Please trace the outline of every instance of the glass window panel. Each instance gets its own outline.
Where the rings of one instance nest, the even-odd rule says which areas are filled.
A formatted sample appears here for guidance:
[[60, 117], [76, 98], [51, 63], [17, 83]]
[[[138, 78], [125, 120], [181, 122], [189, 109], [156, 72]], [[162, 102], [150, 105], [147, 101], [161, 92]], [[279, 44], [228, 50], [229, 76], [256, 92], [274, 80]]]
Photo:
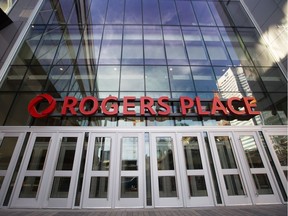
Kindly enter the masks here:
[[110, 157], [111, 145], [112, 139], [108, 137], [96, 137], [95, 139], [94, 150], [93, 159], [92, 170], [109, 170], [110, 164]]
[[188, 170], [203, 169], [202, 163], [199, 146], [198, 139], [197, 137], [192, 137], [184, 136], [186, 137], [182, 137], [182, 143], [184, 150], [185, 157], [186, 163], [186, 167]]
[[175, 64], [184, 65], [188, 64], [186, 52], [184, 43], [181, 31], [179, 27], [164, 27], [163, 29], [165, 44], [167, 58], [168, 64], [172, 65]]
[[0, 189], [1, 189], [5, 176], [0, 176]]
[[107, 4], [108, 0], [93, 0], [91, 3], [89, 17], [88, 15], [87, 22], [90, 24], [104, 24], [107, 7]]
[[181, 25], [197, 25], [197, 21], [194, 13], [193, 8], [190, 1], [175, 1], [177, 6], [177, 10], [178, 12]]
[[63, 65], [68, 64], [70, 65], [74, 63], [77, 56], [79, 46], [81, 41], [82, 33], [82, 27], [79, 25], [75, 26], [68, 26], [64, 33], [63, 37], [58, 49], [54, 62], [54, 64]]
[[74, 5], [74, 1], [71, 1], [59, 0], [59, 3], [57, 5], [55, 10], [53, 10], [53, 14], [50, 20], [50, 23], [55, 24], [65, 24], [68, 20], [70, 16], [71, 11]]
[[189, 117], [190, 118], [178, 118], [174, 119], [176, 120], [175, 126], [202, 126], [202, 121], [198, 118], [197, 117], [193, 118]]
[[122, 66], [121, 71], [121, 79], [120, 90], [123, 91], [144, 91], [144, 70], [143, 66]]
[[103, 26], [99, 26], [91, 25], [84, 29], [82, 42], [80, 46], [78, 55], [77, 59], [77, 63], [80, 64], [85, 64], [89, 65], [92, 64], [96, 64], [98, 63], [100, 48], [102, 36], [103, 28]]
[[90, 66], [89, 65], [85, 66], [76, 66], [72, 75], [72, 81], [71, 79], [70, 89], [71, 91], [86, 92], [92, 92], [94, 89], [94, 84], [96, 72], [94, 66]]
[[144, 26], [144, 48], [145, 54], [144, 52], [145, 58], [145, 64], [161, 65], [166, 64], [166, 59], [164, 49], [164, 44], [163, 39], [162, 32], [161, 28], [157, 27], [149, 26]]
[[64, 31], [64, 26], [48, 25], [46, 30], [42, 37], [40, 42], [35, 52], [33, 57], [32, 64], [39, 65], [51, 65], [58, 47], [60, 40]]
[[169, 91], [169, 81], [167, 71], [167, 67], [161, 66], [146, 66], [145, 69], [145, 77], [146, 91]]
[[157, 149], [157, 154], [158, 170], [174, 170], [174, 165], [173, 146], [173, 139], [170, 137], [156, 137]]
[[273, 147], [279, 161], [282, 167], [283, 166], [287, 166], [288, 162], [288, 154], [287, 135], [270, 135], [270, 139], [271, 137]]
[[273, 194], [273, 190], [272, 189], [267, 175], [265, 174], [253, 174], [253, 179], [256, 186], [257, 192], [260, 194]]
[[[124, 10], [124, 0], [109, 0], [107, 13], [106, 18], [106, 24], [123, 24]], [[117, 12], [117, 13], [114, 12], [118, 11]]]
[[262, 162], [262, 160], [257, 147], [256, 144], [254, 137], [252, 136], [246, 135], [248, 136], [240, 136], [240, 140], [246, 156], [246, 158], [250, 168], [264, 168], [264, 166]]
[[41, 177], [37, 177], [30, 176], [26, 177], [25, 177], [23, 182], [21, 190], [19, 196], [19, 198], [36, 198], [38, 189], [39, 188], [40, 178]]
[[147, 120], [147, 126], [174, 126], [174, 121], [172, 118], [172, 120], [167, 117], [148, 117]]
[[51, 138], [49, 137], [36, 137], [35, 143], [33, 149], [29, 162], [27, 170], [43, 170], [44, 165], [47, 153], [48, 148]]
[[0, 125], [4, 125], [4, 123], [5, 121], [11, 106], [14, 101], [14, 99], [16, 95], [16, 93], [9, 93], [1, 92], [0, 97], [0, 105], [1, 103], [0, 110]]
[[197, 19], [199, 23], [199, 25], [206, 25], [211, 26], [215, 25], [215, 22], [209, 9], [208, 5], [206, 1], [192, 1], [192, 2]]
[[73, 166], [74, 159], [77, 141], [78, 138], [76, 137], [63, 137], [61, 143], [60, 151], [59, 153], [57, 165], [56, 170], [72, 170]]
[[138, 170], [138, 137], [123, 137], [121, 141], [121, 148], [122, 146], [121, 155], [122, 166], [121, 170]]
[[39, 26], [35, 25], [37, 26], [32, 26], [29, 30], [25, 39], [21, 47], [14, 60], [12, 64], [17, 65], [27, 65], [30, 63], [34, 53], [45, 30], [45, 26]]
[[220, 33], [223, 39], [229, 54], [231, 58], [234, 65], [248, 66], [252, 66], [252, 62], [242, 42], [239, 38], [239, 35], [235, 35], [239, 33], [237, 33], [231, 28], [219, 28]]
[[126, 0], [125, 9], [125, 16], [124, 20], [125, 24], [142, 24], [142, 9], [141, 0]]
[[18, 139], [18, 137], [4, 137], [0, 144], [0, 170], [7, 170], [12, 156]]
[[52, 92], [59, 91], [57, 92], [64, 91], [68, 91], [69, 89], [70, 84], [72, 75], [74, 68], [73, 66], [54, 66], [51, 70], [46, 86], [46, 90]]
[[232, 64], [229, 58], [225, 47], [217, 28], [213, 28], [203, 27], [201, 29], [203, 36], [208, 52], [211, 62], [214, 65], [232, 65]]
[[139, 197], [138, 184], [138, 177], [121, 177], [121, 198], [137, 198]]
[[143, 50], [142, 31], [142, 27], [138, 26], [125, 26], [124, 29], [123, 49], [122, 54], [122, 64], [143, 64]]
[[71, 178], [69, 177], [54, 177], [54, 179], [50, 196], [50, 198], [68, 198], [70, 184]]
[[206, 49], [200, 31], [198, 27], [183, 27], [182, 29], [186, 47], [190, 63], [190, 64], [197, 65], [205, 65], [210, 64], [210, 63]]
[[190, 69], [189, 67], [179, 67], [169, 66], [169, 71], [171, 87], [172, 91], [193, 91], [194, 89], [194, 87]]
[[159, 0], [160, 7], [160, 11], [162, 20], [162, 24], [165, 25], [178, 25], [179, 23], [178, 16], [175, 4], [175, 2], [171, 0]]
[[152, 0], [144, 0], [143, 2], [142, 0], [143, 10], [143, 23], [146, 24], [161, 24], [160, 17], [158, 1]]
[[117, 119], [112, 117], [113, 118], [109, 117], [108, 118], [106, 117], [102, 118], [98, 117], [91, 117], [89, 123], [88, 127], [89, 126], [97, 126], [112, 127], [116, 127], [117, 125]]
[[[215, 136], [215, 138], [214, 138], [216, 142], [218, 154], [219, 154], [219, 157], [221, 164], [222, 169], [232, 169], [237, 168], [234, 155], [230, 141], [230, 138], [227, 136]], [[226, 177], [229, 178], [231, 177]]]
[[108, 177], [91, 177], [90, 187], [89, 194], [89, 198], [108, 198]]
[[133, 117], [120, 117], [118, 120], [118, 127], [132, 127], [145, 126], [145, 118]]
[[190, 196], [193, 197], [197, 197], [208, 196], [208, 195], [206, 187], [205, 177], [203, 176], [188, 176], [188, 180], [190, 192]]
[[99, 91], [118, 91], [119, 89], [119, 88], [120, 68], [116, 66], [99, 66], [98, 68], [96, 80], [96, 90]]
[[274, 59], [270, 54], [270, 52], [266, 44], [260, 36], [256, 29], [252, 28], [239, 28], [237, 29], [240, 34], [241, 38], [253, 61], [256, 66], [273, 66], [275, 63]]
[[221, 4], [224, 5], [227, 9], [227, 10], [230, 14], [230, 16], [232, 19], [235, 25], [235, 26], [248, 27], [254, 27], [254, 26], [251, 20], [245, 11], [245, 10], [243, 7], [241, 2], [235, 1], [231, 1], [233, 2], [229, 2], [229, 4]]
[[33, 24], [47, 24], [51, 15], [53, 11], [57, 5], [57, 2], [51, 1], [44, 1], [44, 3], [41, 8], [41, 9], [37, 15], [35, 21], [34, 19]]
[[41, 91], [44, 89], [48, 75], [50, 67], [42, 66], [32, 66], [30, 67], [29, 67], [26, 74], [21, 87], [20, 90], [23, 91]]
[[119, 64], [120, 62], [121, 57], [122, 37], [122, 26], [107, 26], [106, 24], [104, 31], [101, 49], [100, 56], [100, 63], [105, 64]]
[[217, 26], [229, 26], [231, 25], [227, 15], [224, 9], [223, 10], [222, 2], [210, 1], [209, 0], [208, 4], [211, 11], [216, 22]]
[[158, 177], [159, 187], [159, 196], [162, 197], [178, 197], [177, 192], [175, 177], [176, 176], [164, 176], [162, 177]]
[[224, 178], [227, 191], [228, 195], [228, 196], [243, 195], [244, 195], [244, 192], [241, 180], [239, 175], [224, 175]]
[[7, 74], [8, 74], [4, 79], [4, 81], [0, 84], [2, 84], [0, 90], [1, 91], [17, 91], [22, 83], [22, 81], [24, 77], [27, 70], [27, 67], [25, 66], [11, 66]]
[[195, 85], [196, 90], [201, 91], [205, 91], [218, 92], [218, 86], [217, 88], [215, 77], [212, 68], [208, 67], [191, 67], [193, 77]]

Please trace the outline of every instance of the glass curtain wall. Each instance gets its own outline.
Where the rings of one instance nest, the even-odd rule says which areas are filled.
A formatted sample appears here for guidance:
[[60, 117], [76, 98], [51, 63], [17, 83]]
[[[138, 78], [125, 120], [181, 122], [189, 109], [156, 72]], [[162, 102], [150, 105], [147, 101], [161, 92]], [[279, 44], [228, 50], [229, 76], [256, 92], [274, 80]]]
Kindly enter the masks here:
[[[287, 81], [272, 57], [238, 0], [221, 1], [209, 0], [78, 0], [66, 1], [45, 0], [31, 25], [4, 78], [1, 83], [0, 94], [0, 125], [27, 125], [36, 126], [41, 125], [78, 126], [82, 125], [101, 126], [168, 126], [207, 125], [280, 125], [287, 124]], [[260, 115], [248, 120], [219, 120], [206, 117], [132, 117], [63, 117], [59, 116], [61, 103], [52, 115], [46, 118], [36, 120], [29, 116], [27, 108], [29, 101], [37, 95], [47, 92], [60, 101], [67, 96], [74, 96], [79, 99], [88, 96], [104, 98], [110, 95], [120, 98], [127, 96], [148, 96], [156, 99], [163, 95], [176, 99], [181, 96], [198, 97], [205, 99], [211, 99], [216, 96], [222, 99], [250, 96], [255, 97]], [[176, 113], [179, 109], [179, 103], [171, 101], [172, 112]], [[37, 108], [41, 110], [46, 104], [42, 104]], [[137, 102], [135, 110], [140, 110]]]

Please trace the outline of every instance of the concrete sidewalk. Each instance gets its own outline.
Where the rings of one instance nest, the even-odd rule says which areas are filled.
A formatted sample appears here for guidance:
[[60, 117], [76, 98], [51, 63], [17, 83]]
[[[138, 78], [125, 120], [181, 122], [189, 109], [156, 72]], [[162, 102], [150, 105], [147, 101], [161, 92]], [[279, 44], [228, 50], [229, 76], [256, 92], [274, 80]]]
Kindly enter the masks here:
[[194, 208], [167, 208], [129, 209], [79, 209], [81, 210], [76, 209], [72, 210], [72, 209], [12, 209], [0, 209], [0, 216], [232, 216], [230, 215], [237, 216], [287, 216], [287, 205], [262, 205], [258, 206], [244, 206], [222, 207], [216, 207]]

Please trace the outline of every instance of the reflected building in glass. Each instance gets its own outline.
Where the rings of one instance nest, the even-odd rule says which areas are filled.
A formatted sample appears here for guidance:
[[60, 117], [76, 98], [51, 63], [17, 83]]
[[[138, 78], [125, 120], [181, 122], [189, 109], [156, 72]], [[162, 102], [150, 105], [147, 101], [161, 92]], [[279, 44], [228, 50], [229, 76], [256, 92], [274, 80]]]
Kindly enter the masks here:
[[[7, 189], [0, 190], [0, 206], [31, 208], [68, 207], [92, 208], [97, 207], [129, 207], [201, 206], [276, 203], [287, 203], [287, 133], [287, 75], [281, 62], [280, 67], [262, 39], [247, 7], [242, 0], [58, 0], [28, 0], [28, 6], [19, 0], [8, 14], [15, 22], [0, 32], [7, 38], [9, 45], [1, 58], [0, 113], [0, 137], [18, 137], [18, 141], [11, 139], [15, 150], [0, 149], [6, 154], [17, 159], [10, 167], [11, 177], [0, 177], [0, 186], [5, 184]], [[189, 115], [181, 115], [180, 97], [201, 98], [203, 111], [211, 111], [213, 98], [217, 98], [225, 104], [231, 98], [255, 98], [251, 103], [260, 114], [243, 118], [221, 115], [198, 115], [195, 107], [188, 110]], [[143, 104], [140, 97], [152, 98], [151, 110], [164, 111], [158, 99], [166, 96], [169, 100], [165, 102], [170, 108], [169, 115], [152, 115], [148, 108], [140, 115]], [[35, 119], [28, 108], [32, 100], [44, 94], [51, 96], [56, 104], [52, 111], [45, 114], [53, 102], [41, 98], [35, 105], [35, 111], [46, 115]], [[108, 96], [118, 99], [105, 105], [106, 109], [111, 111], [117, 104], [118, 114], [104, 115], [100, 105]], [[97, 98], [99, 105], [93, 114], [83, 115], [80, 111], [81, 106], [87, 113], [97, 102], [81, 104], [81, 100], [88, 97]], [[16, 23], [22, 13], [30, 6], [31, 12], [21, 26]], [[62, 114], [64, 105], [77, 108], [67, 108], [67, 115]], [[128, 108], [124, 98], [133, 97]], [[14, 32], [16, 36], [8, 40], [9, 31]], [[42, 186], [46, 176], [48, 189]], [[243, 106], [234, 104], [240, 113]], [[47, 160], [53, 160], [55, 164], [47, 165]], [[137, 114], [124, 115], [128, 110]], [[76, 98], [73, 104], [72, 100], [67, 102], [66, 98]]]

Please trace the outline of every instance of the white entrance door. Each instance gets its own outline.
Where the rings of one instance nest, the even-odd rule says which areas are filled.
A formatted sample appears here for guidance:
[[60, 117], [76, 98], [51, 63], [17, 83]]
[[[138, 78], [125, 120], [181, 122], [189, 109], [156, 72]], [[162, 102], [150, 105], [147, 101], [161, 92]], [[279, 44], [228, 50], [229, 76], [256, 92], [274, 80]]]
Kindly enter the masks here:
[[20, 170], [18, 177], [16, 186], [14, 189], [11, 207], [41, 208], [42, 207], [53, 207], [70, 208], [72, 207], [75, 194], [78, 177], [83, 141], [83, 134], [81, 133], [33, 133], [30, 137]]
[[115, 158], [116, 158], [116, 163], [114, 164], [117, 169], [115, 173], [117, 174], [114, 179], [116, 188], [115, 189], [115, 207], [143, 207], [144, 205], [144, 167], [144, 157], [145, 153], [144, 148], [144, 133], [120, 133], [117, 138], [118, 142], [116, 149], [117, 154]]
[[154, 196], [154, 203], [155, 207], [178, 207], [183, 206], [183, 202], [182, 189], [179, 168], [179, 160], [177, 152], [176, 143], [176, 139], [175, 134], [169, 133], [151, 133], [151, 142], [152, 174], [152, 182], [154, 182], [153, 192]]
[[112, 165], [115, 159], [114, 152], [113, 150], [116, 148], [115, 142], [116, 142], [114, 133], [91, 133], [90, 136], [87, 149], [86, 164], [84, 179], [83, 198], [83, 208], [87, 208], [112, 207], [112, 200], [114, 196], [113, 191], [115, 191], [114, 188], [115, 170], [116, 166]]
[[0, 206], [2, 206], [7, 192], [9, 187], [10, 182], [19, 156], [24, 139], [25, 135], [24, 133], [0, 133]]
[[266, 139], [268, 142], [268, 146], [272, 157], [276, 167], [286, 194], [286, 196], [288, 196], [288, 192], [287, 188], [288, 184], [288, 144], [288, 140], [287, 131], [274, 131], [272, 132], [266, 132], [265, 135]]
[[266, 159], [264, 150], [258, 137], [256, 132], [236, 132], [235, 137], [239, 142], [236, 146], [241, 157], [241, 164], [244, 172], [246, 176], [248, 182], [248, 186], [252, 200], [253, 204], [264, 204], [279, 203], [281, 202], [275, 184], [273, 177], [271, 173], [272, 169], [269, 169], [269, 165]]
[[207, 152], [206, 148], [200, 133], [182, 133], [177, 135], [177, 143], [179, 155], [180, 168], [183, 177], [182, 180], [184, 204], [189, 207], [212, 206], [214, 205], [213, 199], [213, 195], [211, 187], [209, 171], [208, 163]]

